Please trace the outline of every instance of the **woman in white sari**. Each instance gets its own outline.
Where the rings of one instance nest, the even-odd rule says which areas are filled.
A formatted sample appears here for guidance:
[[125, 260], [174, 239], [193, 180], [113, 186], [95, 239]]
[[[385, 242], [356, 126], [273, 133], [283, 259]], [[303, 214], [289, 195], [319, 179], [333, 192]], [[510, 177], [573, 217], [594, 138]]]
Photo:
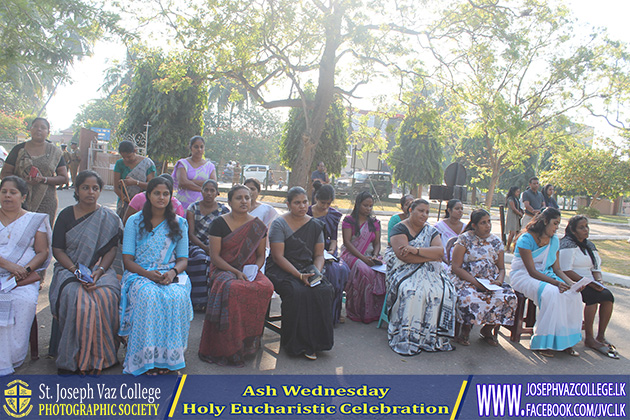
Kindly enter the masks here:
[[43, 273], [50, 260], [51, 231], [47, 214], [28, 212], [21, 207], [28, 192], [28, 186], [24, 180], [15, 176], [4, 177], [0, 186], [0, 260], [0, 376], [12, 374], [15, 368], [21, 365], [26, 357], [31, 328], [36, 311], [40, 281], [35, 272]]
[[559, 240], [555, 235], [561, 220], [561, 212], [552, 208], [547, 208], [536, 216], [526, 227], [527, 232], [520, 236], [516, 244], [515, 256], [511, 266], [510, 280], [513, 288], [535, 302], [538, 309], [534, 331], [530, 344], [531, 350], [539, 350], [541, 355], [554, 358], [554, 351], [563, 351], [572, 356], [580, 356], [572, 347], [581, 341], [582, 312], [581, 295], [568, 289], [575, 283], [561, 270], [558, 260]]

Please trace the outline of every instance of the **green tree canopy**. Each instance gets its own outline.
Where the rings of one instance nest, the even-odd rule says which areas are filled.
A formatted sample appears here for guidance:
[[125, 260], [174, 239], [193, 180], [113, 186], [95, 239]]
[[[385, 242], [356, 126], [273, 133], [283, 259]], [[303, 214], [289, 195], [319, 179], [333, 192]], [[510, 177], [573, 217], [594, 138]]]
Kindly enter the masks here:
[[[203, 113], [206, 103], [206, 93], [205, 80], [200, 77], [193, 64], [183, 55], [173, 54], [165, 57], [160, 51], [147, 51], [136, 62], [131, 85], [125, 98], [126, 107], [124, 117], [120, 125], [119, 135], [145, 133], [145, 123], [150, 123], [148, 143], [147, 147], [148, 155], [158, 161], [175, 160], [189, 155], [188, 142], [192, 136], [202, 134], [203, 124]], [[180, 75], [177, 81], [164, 77], [166, 72], [172, 75], [175, 71]]]

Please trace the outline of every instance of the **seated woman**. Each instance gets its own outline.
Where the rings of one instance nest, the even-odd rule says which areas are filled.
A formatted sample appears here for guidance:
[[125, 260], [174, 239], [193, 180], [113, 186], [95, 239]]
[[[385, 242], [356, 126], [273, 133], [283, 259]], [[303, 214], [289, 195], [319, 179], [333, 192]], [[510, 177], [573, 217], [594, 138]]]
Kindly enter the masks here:
[[[123, 219], [130, 201], [137, 194], [145, 190], [149, 181], [156, 175], [156, 168], [154, 163], [150, 158], [141, 156], [136, 153], [136, 147], [134, 143], [125, 139], [119, 145], [118, 149], [122, 158], [117, 161], [114, 168], [114, 191], [119, 197], [117, 204], [117, 214]], [[125, 185], [126, 195], [121, 185], [121, 179]]]
[[[594, 244], [588, 239], [589, 233], [588, 219], [582, 215], [577, 215], [570, 218], [565, 231], [565, 235], [560, 241], [559, 261], [561, 270], [573, 281], [578, 281], [583, 277], [602, 283], [601, 260]], [[613, 312], [614, 298], [610, 290], [595, 283], [591, 283], [581, 291], [583, 303], [585, 303], [583, 328], [585, 332], [584, 344], [609, 357], [619, 359], [616, 348], [606, 340], [605, 333]], [[594, 336], [593, 325], [595, 316], [598, 311], [599, 304], [599, 316], [598, 335]]]
[[[455, 243], [453, 250], [452, 265], [450, 269], [452, 281], [458, 292], [457, 320], [462, 324], [460, 334], [455, 340], [463, 345], [469, 345], [469, 334], [473, 325], [483, 325], [480, 332], [483, 340], [491, 346], [498, 346], [498, 331], [501, 325], [513, 325], [517, 301], [516, 295], [511, 288], [505, 281], [504, 252], [503, 244], [499, 238], [491, 233], [492, 226], [489, 213], [481, 208], [471, 212], [470, 221]], [[489, 291], [479, 280], [485, 280], [494, 285], [499, 286], [499, 290]]]
[[261, 220], [248, 214], [250, 203], [250, 192], [248, 187], [237, 184], [228, 192], [228, 203], [233, 211], [215, 219], [210, 228], [210, 254], [212, 262], [210, 272], [211, 290], [208, 297], [208, 308], [204, 322], [198, 356], [204, 361], [221, 365], [230, 364], [243, 367], [245, 357], [254, 354], [258, 351], [264, 329], [265, 314], [268, 309], [273, 291], [273, 284], [261, 271], [266, 254], [265, 239], [267, 228]]
[[[123, 225], [125, 225], [128, 218], [132, 215], [142, 210], [147, 200], [145, 193], [139, 193], [134, 196], [129, 203], [129, 204], [123, 218]], [[184, 209], [182, 205], [176, 197], [172, 197], [171, 202], [172, 200], [173, 207], [176, 214], [182, 217], [186, 217], [186, 209]], [[171, 175], [167, 173], [164, 173], [159, 176], [166, 179], [173, 184], [173, 179]]]
[[12, 175], [4, 178], [0, 183], [0, 282], [3, 289], [0, 293], [0, 376], [11, 375], [16, 367], [21, 366], [26, 357], [31, 329], [36, 312], [41, 277], [51, 259], [50, 242], [51, 231], [47, 214], [28, 212], [22, 208], [28, 193], [28, 184], [21, 178]]
[[546, 208], [527, 224], [525, 233], [520, 236], [517, 241], [514, 259], [511, 264], [510, 278], [513, 289], [521, 293], [534, 302], [538, 309], [534, 331], [530, 344], [531, 350], [539, 350], [541, 355], [554, 358], [554, 351], [563, 351], [572, 356], [579, 356], [578, 352], [573, 349], [574, 345], [581, 341], [582, 312], [580, 295], [569, 290], [573, 282], [560, 268], [558, 258], [559, 240], [555, 235], [561, 220], [561, 212], [552, 208]]
[[271, 226], [269, 236], [271, 254], [267, 260], [266, 274], [274, 285], [276, 291], [282, 298], [281, 311], [282, 315], [281, 344], [289, 355], [296, 356], [302, 354], [314, 361], [317, 357], [316, 352], [330, 350], [333, 346], [333, 313], [332, 304], [334, 297], [334, 288], [324, 275], [320, 283], [311, 288], [309, 278], [313, 276], [312, 264], [321, 272], [324, 265], [324, 246], [323, 227], [321, 222], [307, 215], [308, 201], [306, 191], [300, 187], [292, 187], [287, 194], [287, 204], [289, 212], [274, 220]]
[[163, 374], [185, 367], [184, 353], [187, 347], [189, 329], [193, 314], [190, 298], [190, 282], [186, 273], [188, 250], [188, 222], [174, 213], [172, 206], [172, 186], [165, 178], [157, 177], [149, 181], [146, 192], [148, 199], [142, 211], [131, 216], [126, 224], [123, 242], [123, 259], [126, 270], [122, 280], [121, 319], [119, 335], [128, 337], [123, 372], [137, 376], [146, 373], [150, 375]]
[[[321, 221], [324, 225], [325, 250], [329, 252], [332, 256], [337, 256], [337, 248], [338, 226], [342, 215], [337, 209], [330, 207], [335, 197], [334, 188], [330, 185], [324, 184], [315, 192], [316, 204], [309, 207], [307, 214]], [[330, 259], [325, 261], [325, 267], [326, 277], [331, 283], [335, 290], [335, 295], [333, 305], [333, 323], [345, 322], [341, 315], [343, 292], [350, 273], [350, 269], [344, 261], [335, 261]]]
[[179, 160], [174, 167], [173, 176], [175, 180], [174, 187], [177, 191], [177, 197], [186, 210], [192, 204], [202, 199], [202, 186], [206, 179], [212, 179], [216, 181], [217, 178], [214, 164], [210, 160], [206, 160], [204, 156], [205, 148], [205, 140], [200, 136], [194, 136], [189, 140], [190, 156]]
[[260, 194], [261, 188], [260, 182], [254, 178], [249, 178], [245, 180], [244, 185], [250, 189], [251, 199], [251, 203], [250, 214], [255, 217], [257, 217], [269, 228], [272, 222], [278, 215], [277, 211], [271, 206], [265, 203], [257, 202], [258, 195]]
[[455, 319], [455, 309], [457, 293], [442, 266], [443, 249], [438, 230], [426, 223], [429, 216], [429, 203], [423, 199], [416, 199], [410, 207], [410, 214], [408, 218], [394, 227], [387, 259], [387, 273], [389, 280], [389, 286], [386, 310], [389, 316], [388, 338], [390, 347], [396, 352], [403, 355], [414, 355], [423, 351], [450, 351], [454, 349], [449, 340], [454, 337]]
[[202, 184], [202, 200], [191, 204], [187, 210], [186, 217], [190, 228], [188, 233], [189, 239], [189, 249], [188, 266], [186, 270], [191, 282], [191, 301], [195, 311], [205, 312], [208, 300], [208, 291], [212, 284], [208, 279], [208, 270], [210, 262], [210, 253], [209, 242], [211, 225], [218, 217], [229, 212], [228, 207], [215, 200], [219, 193], [217, 181], [209, 179]]
[[464, 208], [462, 202], [457, 199], [452, 199], [448, 201], [445, 211], [445, 217], [434, 225], [435, 229], [437, 229], [441, 236], [441, 239], [445, 252], [443, 261], [446, 263], [450, 262], [452, 254], [452, 247], [449, 255], [446, 254], [448, 241], [452, 238], [458, 237], [464, 230], [464, 224], [461, 220]]
[[388, 245], [391, 237], [391, 232], [394, 226], [398, 223], [404, 220], [408, 217], [408, 211], [411, 204], [414, 200], [413, 195], [408, 194], [401, 197], [400, 201], [400, 205], [403, 213], [396, 214], [391, 217], [388, 223]]
[[[112, 210], [97, 203], [104, 182], [95, 171], [81, 171], [74, 182], [76, 205], [68, 207], [61, 211], [55, 224], [52, 245], [56, 262], [49, 293], [51, 310], [59, 326], [58, 336], [54, 332], [51, 341], [51, 346], [58, 342], [56, 363], [59, 372], [69, 372], [97, 373], [116, 364], [119, 344], [118, 330], [119, 320], [120, 282], [112, 266], [116, 255], [122, 227], [120, 219]], [[75, 273], [80, 264], [90, 269], [93, 282], [86, 282], [76, 277]]]
[[382, 309], [386, 291], [385, 284], [385, 274], [375, 271], [371, 267], [382, 264], [379, 257], [381, 245], [380, 238], [381, 229], [379, 220], [372, 216], [373, 198], [367, 191], [362, 191], [357, 195], [352, 213], [344, 218], [342, 225], [342, 231], [344, 244], [342, 248], [341, 258], [349, 266], [351, 270], [346, 287], [346, 311], [347, 317], [354, 321], [369, 323], [379, 319]]

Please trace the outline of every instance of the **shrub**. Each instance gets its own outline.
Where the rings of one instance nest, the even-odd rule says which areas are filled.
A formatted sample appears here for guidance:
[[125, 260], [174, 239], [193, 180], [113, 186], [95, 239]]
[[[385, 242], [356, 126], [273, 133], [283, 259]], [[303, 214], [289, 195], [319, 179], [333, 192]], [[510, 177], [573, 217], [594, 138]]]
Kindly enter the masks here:
[[589, 218], [597, 219], [600, 215], [601, 214], [599, 210], [595, 208], [589, 207], [579, 207], [577, 211], [577, 214], [585, 215]]

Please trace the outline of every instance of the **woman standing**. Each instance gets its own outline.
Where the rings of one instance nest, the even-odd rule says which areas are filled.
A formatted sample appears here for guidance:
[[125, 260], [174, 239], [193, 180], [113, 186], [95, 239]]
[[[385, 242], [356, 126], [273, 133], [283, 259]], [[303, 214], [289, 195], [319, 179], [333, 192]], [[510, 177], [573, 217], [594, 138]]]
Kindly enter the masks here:
[[31, 139], [15, 146], [8, 155], [0, 173], [0, 179], [13, 174], [27, 181], [29, 191], [25, 203], [25, 208], [29, 211], [48, 214], [51, 226], [55, 217], [58, 203], [56, 190], [57, 186], [66, 184], [68, 180], [67, 168], [60, 149], [46, 140], [50, 132], [50, 125], [45, 118], [35, 118], [32, 123], [30, 132]]
[[536, 216], [526, 227], [527, 232], [520, 236], [517, 242], [514, 259], [511, 265], [510, 279], [513, 289], [521, 293], [534, 302], [538, 308], [534, 330], [530, 343], [530, 349], [539, 351], [544, 357], [554, 357], [554, 351], [563, 351], [572, 356], [579, 356], [578, 352], [573, 349], [574, 345], [581, 341], [582, 309], [580, 295], [569, 290], [574, 283], [560, 268], [558, 260], [559, 240], [555, 235], [561, 220], [561, 212], [552, 208], [547, 208]]
[[[35, 315], [41, 278], [39, 274], [44, 272], [51, 258], [50, 245], [51, 230], [46, 214], [28, 212], [21, 208], [28, 193], [28, 186], [24, 180], [16, 176], [7, 176], [0, 183], [0, 280], [8, 291], [0, 294], [0, 376], [10, 375], [22, 364], [26, 357], [31, 329]], [[15, 282], [14, 287], [9, 290], [9, 283]]]
[[[228, 193], [228, 203], [233, 211], [215, 219], [210, 229], [210, 254], [212, 262], [210, 274], [211, 289], [208, 299], [208, 309], [205, 317], [199, 352], [199, 357], [204, 361], [221, 365], [230, 364], [243, 367], [245, 357], [256, 353], [259, 349], [264, 328], [265, 315], [269, 305], [273, 291], [273, 284], [260, 270], [263, 265], [266, 252], [265, 239], [268, 230], [261, 220], [249, 214], [250, 201], [249, 188], [237, 183]], [[251, 269], [253, 273], [246, 274]]]
[[388, 223], [388, 244], [391, 237], [391, 232], [394, 226], [398, 223], [404, 220], [408, 217], [408, 211], [411, 204], [414, 200], [413, 194], [408, 194], [401, 197], [400, 201], [400, 205], [402, 210], [402, 213], [397, 214], [391, 217]]
[[[513, 325], [517, 301], [516, 295], [511, 288], [505, 281], [504, 252], [503, 246], [499, 238], [491, 233], [492, 226], [489, 213], [481, 208], [471, 212], [470, 222], [454, 244], [451, 270], [451, 280], [459, 293], [457, 317], [462, 326], [460, 334], [456, 341], [463, 345], [469, 345], [469, 334], [473, 325], [482, 325], [480, 333], [483, 340], [491, 346], [498, 346], [498, 331], [501, 325]], [[480, 281], [485, 280], [501, 289], [489, 291]]]
[[544, 200], [544, 206], [546, 207], [550, 207], [556, 209], [560, 208], [559, 207], [556, 201], [553, 197], [553, 196], [555, 192], [554, 186], [551, 184], [546, 184], [543, 189], [542, 192]]
[[461, 219], [463, 216], [463, 205], [461, 201], [457, 199], [452, 199], [448, 201], [445, 211], [445, 218], [435, 224], [435, 229], [437, 229], [441, 236], [441, 240], [445, 250], [444, 262], [450, 261], [452, 253], [452, 247], [451, 250], [451, 256], [446, 254], [448, 241], [452, 238], [455, 238], [463, 232], [465, 226]]
[[429, 203], [423, 199], [416, 199], [410, 207], [410, 214], [408, 218], [394, 227], [391, 238], [391, 246], [386, 257], [389, 282], [388, 296], [386, 306], [389, 317], [388, 337], [390, 348], [401, 355], [414, 355], [423, 351], [449, 351], [454, 350], [449, 339], [454, 337], [457, 292], [448, 277], [441, 262], [444, 252], [438, 231], [427, 223], [429, 215]]
[[273, 207], [264, 203], [256, 202], [261, 190], [261, 184], [256, 178], [249, 178], [243, 183], [250, 189], [251, 200], [250, 215], [257, 217], [269, 228], [271, 224], [278, 214]]
[[321, 223], [307, 215], [308, 201], [306, 191], [300, 187], [292, 187], [287, 194], [287, 204], [289, 212], [274, 220], [271, 226], [269, 236], [271, 254], [267, 261], [266, 274], [274, 285], [276, 291], [282, 298], [281, 310], [282, 314], [281, 343], [289, 355], [295, 356], [302, 354], [312, 361], [317, 358], [316, 352], [330, 350], [333, 346], [333, 335], [332, 304], [334, 297], [334, 288], [324, 275], [320, 283], [311, 287], [309, 280], [313, 275], [314, 268], [321, 272], [324, 265], [324, 246], [323, 227]]
[[[588, 219], [582, 215], [576, 215], [569, 219], [565, 232], [565, 236], [561, 239], [559, 255], [560, 266], [564, 273], [574, 281], [578, 281], [583, 277], [602, 283], [601, 259], [593, 242], [588, 240], [589, 232]], [[605, 336], [606, 330], [612, 315], [614, 303], [614, 297], [610, 290], [594, 283], [590, 283], [581, 292], [582, 300], [585, 304], [583, 328], [585, 332], [584, 345], [612, 358], [620, 359], [615, 346], [608, 342]], [[593, 323], [599, 308], [599, 321], [597, 337], [594, 334]]]
[[369, 323], [379, 319], [382, 309], [385, 296], [385, 274], [375, 271], [371, 267], [382, 264], [379, 254], [381, 246], [380, 239], [381, 230], [379, 221], [372, 215], [373, 199], [370, 193], [366, 191], [362, 191], [357, 195], [352, 213], [344, 218], [342, 225], [342, 231], [344, 244], [342, 248], [341, 259], [345, 261], [351, 270], [346, 287], [347, 298], [346, 303], [346, 314], [351, 320]]
[[[117, 204], [117, 214], [123, 219], [131, 199], [137, 194], [145, 190], [149, 181], [155, 177], [156, 169], [154, 162], [150, 158], [137, 155], [135, 144], [127, 140], [123, 140], [119, 145], [119, 153], [122, 158], [117, 161], [114, 167], [114, 190], [119, 198]], [[126, 189], [126, 194], [121, 185], [121, 179], [124, 184]]]
[[184, 353], [187, 347], [189, 329], [193, 314], [190, 298], [190, 282], [186, 273], [188, 250], [188, 223], [172, 211], [172, 186], [165, 178], [157, 177], [148, 182], [147, 193], [148, 200], [142, 211], [131, 216], [127, 221], [123, 242], [123, 259], [126, 270], [122, 280], [121, 323], [119, 335], [128, 337], [127, 349], [123, 372], [136, 376], [145, 373], [152, 375], [163, 374], [185, 367]]
[[195, 311], [205, 312], [208, 301], [208, 291], [211, 286], [208, 279], [208, 270], [210, 263], [210, 250], [209, 243], [211, 226], [215, 219], [224, 214], [229, 213], [228, 207], [214, 200], [219, 194], [218, 185], [215, 180], [207, 179], [202, 186], [202, 195], [203, 199], [190, 205], [186, 213], [189, 228], [189, 252], [187, 272], [191, 281], [191, 301]]
[[[74, 182], [77, 204], [66, 208], [60, 212], [55, 225], [53, 235], [53, 253], [57, 261], [49, 292], [51, 310], [59, 326], [59, 337], [51, 337], [51, 345], [58, 341], [57, 353], [56, 365], [61, 373], [97, 373], [117, 363], [119, 313], [120, 283], [112, 266], [116, 254], [122, 226], [120, 219], [113, 211], [97, 203], [104, 183], [97, 173], [92, 171], [81, 171]], [[76, 277], [75, 273], [80, 264], [90, 269], [93, 282], [86, 282]]]
[[[309, 207], [307, 214], [321, 221], [324, 225], [325, 250], [333, 256], [337, 257], [337, 247], [338, 227], [342, 215], [337, 209], [330, 207], [335, 197], [334, 188], [328, 184], [323, 184], [316, 192], [316, 204]], [[341, 315], [343, 292], [350, 273], [350, 269], [344, 261], [337, 261], [330, 259], [325, 261], [326, 278], [330, 281], [335, 290], [335, 295], [333, 305], [333, 322], [336, 324], [345, 320]]]
[[521, 229], [521, 219], [524, 213], [521, 208], [519, 199], [521, 190], [518, 186], [512, 186], [509, 190], [506, 198], [507, 216], [505, 229], [508, 233], [507, 242], [505, 249], [507, 252], [511, 252], [511, 245], [513, 240]]
[[215, 167], [213, 163], [204, 158], [205, 146], [205, 140], [200, 136], [193, 136], [189, 142], [189, 146], [191, 154], [189, 157], [179, 160], [176, 164], [173, 172], [175, 181], [174, 186], [177, 190], [176, 196], [186, 209], [192, 204], [202, 199], [202, 186], [207, 179], [217, 180]]

